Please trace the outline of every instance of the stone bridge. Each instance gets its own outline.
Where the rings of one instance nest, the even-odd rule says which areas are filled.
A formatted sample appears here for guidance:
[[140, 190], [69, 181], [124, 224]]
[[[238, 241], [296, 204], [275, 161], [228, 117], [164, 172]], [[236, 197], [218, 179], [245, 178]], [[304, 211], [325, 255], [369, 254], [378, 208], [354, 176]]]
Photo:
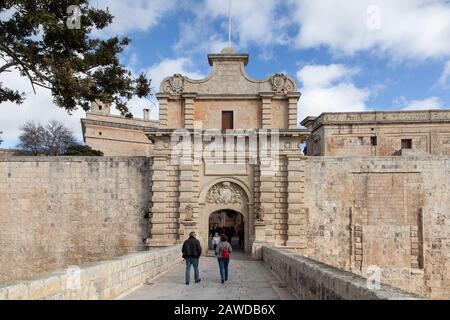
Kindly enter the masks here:
[[211, 253], [201, 258], [200, 267], [202, 281], [198, 284], [191, 283], [189, 287], [184, 284], [184, 266], [182, 262], [180, 245], [155, 249], [147, 252], [136, 253], [111, 260], [93, 263], [80, 267], [71, 267], [59, 271], [48, 273], [26, 281], [20, 281], [0, 286], [0, 300], [32, 299], [55, 300], [81, 299], [98, 300], [120, 299], [127, 300], [249, 300], [295, 300], [300, 299], [316, 300], [339, 299], [365, 300], [420, 299], [420, 297], [386, 285], [374, 289], [367, 285], [367, 280], [361, 277], [306, 258], [280, 248], [269, 246], [262, 246], [262, 260], [255, 260], [237, 251], [232, 257], [229, 280], [223, 286], [219, 279], [217, 261]]

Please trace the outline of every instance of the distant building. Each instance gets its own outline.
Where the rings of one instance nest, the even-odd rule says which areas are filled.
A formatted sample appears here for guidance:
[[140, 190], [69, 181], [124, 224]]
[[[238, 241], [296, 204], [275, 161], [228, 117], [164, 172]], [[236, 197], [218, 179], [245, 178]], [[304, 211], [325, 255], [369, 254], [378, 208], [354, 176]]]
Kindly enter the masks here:
[[325, 113], [317, 117], [308, 117], [300, 123], [312, 132], [306, 143], [306, 156], [390, 156], [404, 154], [417, 154], [450, 155], [450, 110], [431, 110], [427, 111], [372, 112]]
[[153, 148], [153, 146], [145, 134], [144, 131], [150, 128], [154, 128], [158, 127], [158, 121], [149, 120], [149, 110], [144, 108], [144, 115], [143, 119], [130, 119], [120, 116], [111, 114], [110, 107], [98, 102], [92, 104], [91, 111], [86, 114], [86, 118], [81, 119], [83, 136], [85, 144], [96, 150], [102, 151], [105, 156], [151, 156]]
[[0, 149], [0, 157], [7, 157], [18, 156], [19, 154], [17, 150], [11, 149]]

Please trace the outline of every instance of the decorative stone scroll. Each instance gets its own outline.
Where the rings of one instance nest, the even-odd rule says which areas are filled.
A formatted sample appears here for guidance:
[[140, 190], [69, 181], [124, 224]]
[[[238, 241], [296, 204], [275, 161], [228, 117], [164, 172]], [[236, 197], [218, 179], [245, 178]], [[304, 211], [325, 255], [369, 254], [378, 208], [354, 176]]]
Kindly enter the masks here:
[[162, 87], [164, 92], [176, 95], [183, 93], [185, 85], [185, 78], [180, 74], [176, 74], [171, 77], [165, 80], [163, 85]]
[[280, 93], [287, 94], [285, 93], [291, 92], [295, 90], [295, 82], [284, 74], [276, 74], [270, 78], [271, 84], [272, 84], [272, 88], [275, 92]]
[[209, 191], [206, 198], [207, 203], [213, 204], [234, 205], [241, 205], [247, 203], [248, 201], [247, 197], [242, 189], [238, 185], [228, 182], [223, 182], [213, 186]]

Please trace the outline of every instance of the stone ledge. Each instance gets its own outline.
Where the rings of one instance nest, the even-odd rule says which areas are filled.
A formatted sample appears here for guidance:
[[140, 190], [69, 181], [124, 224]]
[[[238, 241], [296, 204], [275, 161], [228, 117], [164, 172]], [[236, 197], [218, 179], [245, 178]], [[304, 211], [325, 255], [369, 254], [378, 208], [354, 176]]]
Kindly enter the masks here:
[[[28, 281], [18, 281], [0, 284], [0, 300], [107, 300], [116, 298], [122, 294], [156, 277], [181, 262], [181, 244], [169, 247], [151, 249], [151, 251], [135, 253], [105, 261], [95, 262], [78, 267], [72, 267], [40, 275]], [[75, 277], [68, 271], [75, 270]]]
[[262, 249], [262, 257], [267, 266], [277, 275], [282, 278], [280, 280], [290, 285], [299, 299], [304, 300], [415, 300], [426, 299], [419, 296], [385, 284], [381, 284], [379, 289], [367, 288], [367, 279], [359, 276], [313, 260], [285, 250], [265, 245]]

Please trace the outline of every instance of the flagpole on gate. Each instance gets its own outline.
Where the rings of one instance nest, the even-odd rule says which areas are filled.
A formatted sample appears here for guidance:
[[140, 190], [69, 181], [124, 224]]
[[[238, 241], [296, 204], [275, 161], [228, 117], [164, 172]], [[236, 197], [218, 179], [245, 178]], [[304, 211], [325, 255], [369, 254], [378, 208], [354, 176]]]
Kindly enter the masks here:
[[231, 48], [231, 23], [232, 25], [231, 10], [232, 0], [229, 0], [229, 20], [228, 37], [228, 47]]

